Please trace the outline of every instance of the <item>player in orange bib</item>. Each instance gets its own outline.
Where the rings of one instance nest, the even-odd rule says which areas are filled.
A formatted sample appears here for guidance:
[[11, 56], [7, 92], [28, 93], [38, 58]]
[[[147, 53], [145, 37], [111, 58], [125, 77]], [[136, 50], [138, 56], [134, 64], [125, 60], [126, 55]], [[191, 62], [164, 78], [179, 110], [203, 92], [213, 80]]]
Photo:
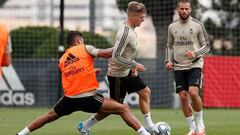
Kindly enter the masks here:
[[[64, 92], [64, 95], [49, 112], [39, 117], [31, 123], [20, 132], [16, 135], [27, 135], [31, 132], [43, 126], [47, 123], [49, 123], [63, 116], [68, 115], [76, 111], [82, 111], [92, 113], [115, 114], [120, 115], [125, 122], [131, 127], [138, 132], [139, 135], [150, 135], [145, 129], [134, 115], [130, 111], [128, 106], [119, 103], [112, 99], [105, 98], [100, 94], [96, 93], [96, 89], [97, 89], [99, 85], [97, 80], [93, 61], [94, 57], [111, 57], [113, 48], [105, 49], [97, 49], [92, 46], [88, 45], [84, 45], [84, 42], [82, 34], [76, 31], [70, 31], [67, 36], [67, 43], [69, 47], [60, 59], [59, 62], [59, 66], [62, 76], [62, 84]], [[88, 134], [87, 132], [84, 134]]]
[[0, 24], [0, 34], [1, 32], [0, 39], [0, 80], [1, 78], [2, 72], [1, 67], [4, 66], [8, 66], [11, 62], [12, 61], [11, 56], [11, 51], [12, 51], [11, 47], [11, 43], [9, 33], [5, 25], [1, 23]]

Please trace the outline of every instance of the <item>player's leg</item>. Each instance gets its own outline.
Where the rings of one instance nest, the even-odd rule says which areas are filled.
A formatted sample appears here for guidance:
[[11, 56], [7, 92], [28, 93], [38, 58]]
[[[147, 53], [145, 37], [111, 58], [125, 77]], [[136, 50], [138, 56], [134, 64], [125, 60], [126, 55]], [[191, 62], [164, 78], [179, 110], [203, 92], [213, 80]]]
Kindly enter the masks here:
[[109, 116], [111, 114], [107, 113], [101, 113], [99, 112], [94, 114], [86, 120], [82, 122], [79, 123], [77, 127], [79, 131], [79, 132], [83, 134], [83, 133], [87, 135], [90, 134], [90, 128], [99, 121], [100, 121], [105, 118]]
[[181, 101], [182, 106], [182, 110], [185, 117], [189, 117], [193, 115], [192, 114], [191, 105], [190, 104], [188, 91], [184, 90], [183, 90], [179, 92], [179, 96]]
[[197, 130], [197, 128], [194, 120], [194, 116], [192, 115], [192, 111], [189, 99], [189, 95], [187, 91], [182, 90], [182, 91], [179, 92], [179, 96], [181, 101], [182, 106], [182, 110], [186, 120], [189, 126], [190, 131], [189, 132], [187, 135], [195, 135]]
[[71, 103], [70, 99], [66, 97], [62, 97], [56, 104], [53, 108], [52, 110], [51, 110], [47, 113], [39, 117], [26, 127], [20, 132], [16, 135], [27, 135], [31, 132], [35, 130], [40, 128], [46, 124], [51, 122], [59, 118], [64, 115], [67, 115], [73, 112], [73, 110], [71, 108]]
[[189, 88], [189, 94], [191, 98], [192, 102], [192, 107], [195, 112], [198, 112], [202, 110], [202, 102], [200, 97], [198, 93], [199, 89], [197, 88], [199, 87], [191, 86]]
[[33, 121], [26, 127], [20, 132], [16, 135], [27, 135], [31, 133], [29, 132], [33, 132], [35, 130], [40, 128], [46, 124], [51, 122], [59, 118], [60, 117], [56, 112], [56, 111], [58, 112], [62, 112], [60, 111], [64, 109], [59, 109], [63, 107], [60, 107], [64, 105], [65, 98], [64, 97], [60, 99], [54, 107], [55, 108], [51, 110], [47, 113], [39, 117], [35, 120]]
[[[126, 78], [124, 77], [114, 77], [108, 76], [109, 87], [110, 89], [109, 94], [111, 98], [121, 103], [123, 103], [124, 98], [127, 92], [122, 90], [124, 86], [126, 81], [125, 82]], [[89, 132], [91, 127], [99, 121], [107, 117], [110, 114], [99, 113], [95, 113], [97, 114], [93, 114], [91, 117], [84, 121], [79, 123], [78, 126], [78, 130], [88, 131]]]
[[196, 135], [197, 129], [194, 119], [194, 115], [193, 117], [192, 112], [189, 98], [189, 94], [187, 90], [188, 90], [188, 84], [186, 71], [180, 71], [176, 70], [175, 72], [174, 70], [175, 76], [176, 88], [176, 93], [180, 94], [179, 95], [180, 100], [182, 105], [182, 110], [185, 117], [186, 121], [189, 126], [189, 130], [190, 130], [188, 134], [186, 135]]
[[[93, 107], [92, 111], [97, 109], [93, 109], [95, 108], [100, 108], [94, 116], [95, 119], [96, 117], [99, 121], [100, 120], [106, 117], [103, 116], [106, 116], [110, 114], [117, 114], [121, 116], [126, 123], [134, 129], [139, 132], [139, 135], [141, 132], [141, 135], [150, 135], [146, 131], [141, 125], [139, 121], [134, 116], [130, 111], [128, 106], [126, 105], [124, 105], [112, 99], [106, 98], [105, 97], [103, 101], [103, 96], [102, 96], [98, 94], [95, 96], [93, 96], [92, 100], [89, 100], [88, 102], [88, 106], [91, 106], [92, 109]], [[89, 132], [79, 132], [82, 134], [89, 134]], [[84, 111], [90, 112], [89, 107]]]
[[82, 122], [79, 123], [77, 127], [78, 131], [79, 131], [80, 135], [89, 135], [90, 133], [90, 128], [99, 121], [105, 118], [110, 114], [106, 113], [100, 113], [98, 112], [100, 108], [101, 108], [104, 101], [103, 96], [100, 94], [96, 94], [92, 96], [90, 96], [86, 103], [86, 100], [81, 103], [83, 104], [87, 104], [88, 107], [84, 106], [83, 108], [81, 107], [78, 108], [82, 108], [82, 110], [86, 112], [90, 112], [94, 113], [93, 115], [86, 120]]
[[199, 95], [199, 88], [201, 87], [202, 75], [202, 70], [199, 68], [194, 68], [190, 70], [189, 75], [189, 92], [190, 98], [191, 96], [193, 110], [196, 112], [197, 119], [197, 123], [199, 131], [199, 135], [201, 135], [205, 134], [205, 128], [203, 120], [203, 116], [202, 101]]
[[32, 122], [20, 132], [19, 131], [18, 135], [26, 135], [31, 134], [29, 133], [35, 130], [40, 128], [46, 124], [51, 122], [59, 118], [59, 116], [54, 112], [56, 111], [52, 110], [50, 111], [46, 114], [43, 115], [39, 117], [35, 120]]
[[189, 88], [190, 98], [191, 96], [193, 110], [195, 111], [197, 119], [197, 125], [200, 133], [198, 134], [201, 135], [205, 134], [205, 128], [203, 120], [203, 116], [202, 112], [203, 114], [202, 105], [202, 101], [198, 93], [199, 89], [198, 91], [198, 87], [192, 86]]
[[153, 131], [155, 127], [155, 123], [154, 125], [151, 118], [150, 109], [150, 90], [147, 86], [143, 81], [140, 76], [136, 75], [133, 76], [130, 71], [130, 74], [128, 76], [128, 80], [126, 82], [126, 86], [128, 93], [130, 93], [137, 92], [139, 96], [139, 106], [144, 118], [144, 120], [146, 127], [149, 131]]
[[139, 135], [150, 135], [141, 124], [137, 118], [133, 115], [128, 106], [129, 105], [126, 105], [119, 103], [112, 99], [106, 98], [105, 97], [102, 107], [99, 111], [99, 113], [108, 114], [117, 114], [121, 116], [122, 118], [126, 123], [128, 125], [138, 132]]
[[146, 126], [146, 128], [151, 130], [154, 126], [154, 125], [151, 118], [150, 109], [150, 89], [147, 87], [145, 87], [145, 88], [137, 92], [139, 96], [139, 105], [141, 112], [142, 113], [144, 117], [144, 121]]

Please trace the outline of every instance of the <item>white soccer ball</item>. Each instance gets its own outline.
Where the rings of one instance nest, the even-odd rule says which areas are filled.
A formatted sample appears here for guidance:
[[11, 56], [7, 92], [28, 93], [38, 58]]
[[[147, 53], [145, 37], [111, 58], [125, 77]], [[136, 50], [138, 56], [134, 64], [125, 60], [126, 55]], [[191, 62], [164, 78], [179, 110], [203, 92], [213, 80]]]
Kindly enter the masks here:
[[167, 123], [163, 122], [159, 122], [155, 124], [156, 128], [154, 132], [153, 131], [153, 135], [170, 135], [171, 129], [169, 125]]

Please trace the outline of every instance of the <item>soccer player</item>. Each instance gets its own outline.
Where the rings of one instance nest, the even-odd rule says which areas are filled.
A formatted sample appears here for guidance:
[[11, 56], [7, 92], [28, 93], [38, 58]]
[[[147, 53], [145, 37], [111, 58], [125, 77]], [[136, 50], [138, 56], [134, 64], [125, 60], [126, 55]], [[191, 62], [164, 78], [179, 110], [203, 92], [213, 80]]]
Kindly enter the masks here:
[[9, 33], [6, 27], [3, 23], [0, 23], [0, 34], [1, 32], [0, 41], [0, 80], [1, 78], [2, 72], [1, 68], [2, 66], [6, 66], [10, 65], [12, 61], [11, 57], [11, 53], [12, 51], [10, 38]]
[[[203, 116], [202, 103], [201, 99], [198, 93], [201, 86], [202, 76], [203, 59], [203, 55], [209, 52], [210, 48], [207, 33], [203, 24], [190, 16], [191, 12], [191, 4], [189, 0], [180, 0], [177, 5], [177, 9], [179, 16], [178, 20], [169, 25], [168, 31], [168, 35], [166, 55], [166, 60], [165, 65], [168, 70], [174, 69], [175, 78], [176, 84], [176, 91], [179, 95], [182, 105], [182, 110], [190, 129], [189, 133], [186, 135], [205, 135], [205, 128], [203, 120]], [[193, 114], [192, 109], [195, 111], [197, 119], [197, 124], [196, 126]]]
[[[137, 92], [139, 96], [139, 103], [142, 114], [143, 114], [146, 127], [150, 132], [154, 130], [155, 126], [152, 121], [150, 113], [150, 90], [140, 77], [137, 72], [142, 72], [146, 70], [144, 66], [138, 62], [134, 61], [136, 54], [136, 49], [138, 44], [137, 41], [137, 35], [134, 29], [140, 26], [144, 19], [146, 12], [145, 5], [139, 2], [133, 1], [128, 3], [127, 16], [127, 21], [122, 24], [118, 31], [114, 48], [112, 56], [109, 60], [108, 67], [107, 75], [110, 87], [110, 97], [118, 102], [123, 103], [125, 97], [127, 93]], [[90, 131], [90, 127], [94, 125], [98, 121], [108, 116], [106, 115], [104, 116], [99, 114], [95, 114], [84, 122], [80, 122], [78, 128], [80, 132]]]
[[83, 39], [82, 34], [76, 31], [70, 31], [67, 36], [67, 43], [69, 47], [62, 56], [59, 61], [59, 67], [61, 72], [62, 78], [62, 84], [64, 92], [64, 95], [49, 112], [39, 117], [22, 130], [16, 135], [27, 135], [31, 132], [63, 116], [68, 115], [75, 111], [79, 111], [80, 110], [85, 112], [109, 114], [115, 114], [120, 115], [125, 122], [131, 127], [138, 132], [139, 135], [150, 135], [141, 124], [138, 120], [131, 112], [127, 105], [123, 105], [117, 102], [112, 99], [106, 98], [95, 92], [99, 85], [97, 80], [95, 71], [94, 66], [94, 57], [110, 57], [112, 54], [112, 48], [106, 49], [97, 49], [92, 46], [85, 46]]

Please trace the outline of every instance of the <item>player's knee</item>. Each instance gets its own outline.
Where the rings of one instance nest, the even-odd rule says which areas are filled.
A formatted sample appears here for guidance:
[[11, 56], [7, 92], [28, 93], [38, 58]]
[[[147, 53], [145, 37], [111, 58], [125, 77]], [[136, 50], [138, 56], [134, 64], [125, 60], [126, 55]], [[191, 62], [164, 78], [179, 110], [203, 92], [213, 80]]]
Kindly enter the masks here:
[[146, 94], [149, 98], [150, 97], [151, 91], [147, 86], [146, 90]]
[[48, 122], [50, 122], [58, 118], [58, 116], [55, 112], [55, 111], [52, 110], [50, 111], [45, 115]]
[[149, 98], [150, 96], [150, 90], [147, 86], [146, 88], [142, 90], [138, 93], [141, 98]]
[[130, 108], [127, 104], [123, 104], [121, 110], [121, 111], [126, 112], [130, 110]]
[[189, 89], [189, 94], [191, 98], [193, 97], [197, 97], [198, 95], [198, 88], [197, 87], [193, 87]]
[[188, 94], [185, 92], [181, 92], [180, 91], [179, 96], [182, 102], [188, 102]]
[[191, 98], [197, 97], [198, 95], [198, 93], [194, 92], [190, 92], [189, 94]]
[[47, 115], [49, 117], [53, 117], [55, 114], [56, 113], [52, 110], [48, 112]]

